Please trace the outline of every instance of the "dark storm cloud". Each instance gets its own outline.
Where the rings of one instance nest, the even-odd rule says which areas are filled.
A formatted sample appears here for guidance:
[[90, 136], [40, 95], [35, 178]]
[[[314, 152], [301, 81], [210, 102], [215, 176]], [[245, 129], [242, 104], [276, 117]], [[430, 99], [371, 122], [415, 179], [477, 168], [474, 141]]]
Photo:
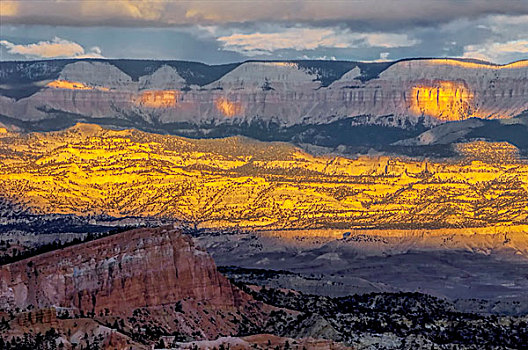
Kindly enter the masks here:
[[209, 1], [122, 0], [103, 1], [85, 0], [57, 0], [23, 1], [1, 0], [3, 23], [64, 25], [79, 26], [105, 25], [114, 26], [172, 26], [176, 25], [237, 23], [267, 21], [284, 22], [352, 22], [357, 21], [367, 23], [370, 28], [400, 25], [425, 26], [434, 23], [447, 22], [459, 18], [473, 18], [493, 14], [517, 15], [528, 14], [528, 1], [494, 0], [365, 0], [318, 1], [302, 0], [285, 1], [281, 0]]
[[301, 1], [255, 0], [227, 1], [69, 0], [10, 1], [1, 0], [0, 51], [1, 60], [70, 57], [143, 58], [194, 60], [210, 63], [223, 63], [251, 59], [291, 59], [392, 60], [410, 57], [470, 57], [501, 63], [528, 58], [528, 1], [494, 0], [439, 0]]

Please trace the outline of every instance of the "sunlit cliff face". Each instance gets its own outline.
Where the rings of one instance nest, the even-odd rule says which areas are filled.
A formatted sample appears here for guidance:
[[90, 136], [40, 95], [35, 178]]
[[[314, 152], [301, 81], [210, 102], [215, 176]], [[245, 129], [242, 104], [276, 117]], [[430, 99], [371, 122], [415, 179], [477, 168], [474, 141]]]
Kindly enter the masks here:
[[431, 86], [424, 85], [414, 86], [411, 93], [411, 102], [410, 111], [416, 115], [427, 115], [445, 121], [449, 121], [465, 119], [471, 115], [473, 95], [465, 85], [461, 83], [449, 81], [440, 81]]
[[514, 62], [502, 67], [513, 68], [524, 68], [528, 67], [528, 60], [524, 60], [522, 61]]
[[222, 98], [215, 99], [215, 106], [224, 116], [229, 117], [233, 117], [242, 113], [243, 109], [240, 103], [236, 102], [229, 101], [227, 98]]
[[298, 68], [298, 64], [293, 62], [260, 62], [257, 64], [261, 65], [277, 67], [283, 67], [294, 68]]
[[141, 93], [137, 100], [135, 101], [137, 105], [149, 108], [172, 108], [176, 107], [178, 100], [182, 92], [175, 90], [152, 90], [150, 91], [146, 91]]
[[111, 89], [104, 87], [96, 87], [85, 85], [84, 83], [80, 82], [75, 82], [64, 80], [55, 80], [47, 84], [47, 87], [59, 89], [80, 90], [91, 90], [108, 91]]

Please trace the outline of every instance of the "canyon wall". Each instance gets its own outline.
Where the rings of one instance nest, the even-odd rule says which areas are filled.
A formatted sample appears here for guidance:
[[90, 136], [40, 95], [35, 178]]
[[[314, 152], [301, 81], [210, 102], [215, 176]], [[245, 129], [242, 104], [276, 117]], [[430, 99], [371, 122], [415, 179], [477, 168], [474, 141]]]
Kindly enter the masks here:
[[0, 309], [11, 310], [17, 307], [23, 309], [31, 305], [37, 308], [43, 308], [52, 306], [97, 313], [108, 310], [113, 314], [129, 314], [136, 308], [161, 306], [189, 300], [195, 303], [201, 302], [212, 308], [235, 310], [247, 304], [251, 298], [231, 285], [217, 270], [213, 261], [208, 254], [195, 248], [190, 238], [183, 235], [176, 230], [167, 227], [155, 229], [141, 229], [129, 231], [82, 244], [47, 253], [0, 267]]
[[416, 59], [401, 61], [374, 68], [365, 63], [347, 63], [347, 69], [338, 70], [333, 66], [344, 63], [324, 62], [324, 68], [309, 65], [304, 61], [286, 62], [247, 62], [230, 67], [220, 74], [204, 72], [212, 79], [194, 80], [190, 78], [199, 74], [175, 64], [158, 63], [155, 70], [133, 74], [128, 74], [109, 61], [73, 61], [61, 67], [51, 68], [41, 64], [36, 70], [56, 72], [28, 79], [33, 93], [13, 98], [12, 91], [23, 89], [14, 79], [14, 68], [3, 63], [0, 74], [8, 83], [2, 86], [0, 100], [0, 115], [12, 120], [37, 121], [55, 117], [60, 113], [75, 121], [86, 118], [139, 121], [148, 125], [165, 125], [169, 123], [215, 124], [230, 124], [255, 121], [273, 121], [286, 126], [310, 123], [323, 124], [347, 117], [368, 116], [367, 123], [401, 127], [421, 123], [427, 126], [474, 117], [489, 119], [513, 117], [528, 109], [528, 60], [501, 66], [450, 59]]

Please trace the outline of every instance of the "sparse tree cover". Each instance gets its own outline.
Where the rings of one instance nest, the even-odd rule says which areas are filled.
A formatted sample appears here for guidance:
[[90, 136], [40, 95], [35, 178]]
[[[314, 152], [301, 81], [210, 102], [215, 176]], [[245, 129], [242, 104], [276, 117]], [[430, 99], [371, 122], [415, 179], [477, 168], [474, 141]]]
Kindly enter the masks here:
[[66, 242], [55, 241], [54, 243], [40, 245], [36, 247], [27, 249], [21, 252], [16, 250], [10, 255], [0, 255], [0, 266], [22, 260], [41, 254], [57, 250], [87, 242], [97, 239], [115, 234], [126, 231], [130, 229], [130, 227], [120, 227], [101, 233], [90, 233], [86, 234], [84, 238], [75, 238], [70, 241]]
[[[504, 349], [523, 349], [528, 342], [528, 315], [517, 317], [473, 314], [460, 312], [448, 301], [419, 293], [375, 293], [337, 298], [309, 295], [290, 292], [286, 293], [275, 289], [263, 288], [257, 292], [239, 284], [239, 286], [259, 300], [278, 307], [301, 311], [298, 317], [293, 317], [282, 311], [273, 312], [267, 326], [267, 332], [289, 336], [294, 336], [308, 327], [312, 327], [316, 324], [326, 323], [336, 331], [330, 338], [350, 344], [360, 344], [363, 336], [382, 335], [393, 337], [391, 342], [403, 344], [399, 348], [413, 348], [412, 344], [421, 348], [425, 344], [437, 349], [479, 349], [483, 348]], [[418, 338], [424, 338], [419, 343], [415, 343]], [[406, 342], [408, 347], [402, 346]], [[395, 348], [387, 345], [387, 348]]]
[[[61, 336], [53, 327], [43, 334], [39, 333], [36, 334], [24, 333], [22, 337], [18, 337], [14, 338], [9, 341], [6, 340], [2, 337], [0, 337], [0, 349], [11, 350], [59, 350], [64, 348], [59, 342], [58, 346], [56, 340]], [[88, 342], [87, 346], [78, 349], [91, 350], [99, 349], [98, 343], [89, 344]]]
[[[507, 225], [523, 225], [528, 223], [528, 195], [526, 184], [528, 166], [518, 158], [518, 150], [509, 144], [477, 142], [457, 147], [459, 157], [448, 160], [416, 160], [400, 157], [366, 157], [355, 159], [340, 157], [316, 157], [287, 144], [264, 144], [238, 137], [216, 140], [196, 140], [132, 131], [111, 131], [92, 126], [78, 126], [60, 133], [25, 136], [16, 134], [6, 141], [0, 138], [0, 155], [14, 147], [32, 147], [32, 153], [0, 158], [0, 189], [10, 206], [26, 207], [48, 214], [77, 214], [83, 216], [104, 213], [111, 216], [154, 217], [182, 220], [191, 224], [223, 227], [301, 229], [335, 228], [424, 229], [492, 227]], [[24, 218], [13, 218], [5, 229], [17, 229], [16, 222], [23, 226]], [[16, 196], [31, 193], [25, 203], [17, 203]], [[43, 180], [49, 177], [55, 179], [49, 183]]]
[[[436, 229], [465, 234], [468, 227], [478, 235], [493, 232], [506, 244], [512, 242], [512, 232], [523, 235], [528, 219], [528, 167], [511, 148], [503, 144], [490, 145], [477, 142], [459, 150], [459, 155], [477, 155], [473, 160], [425, 161], [386, 157], [349, 159], [338, 157], [316, 157], [286, 144], [265, 145], [240, 138], [216, 140], [192, 140], [133, 131], [113, 131], [98, 129], [85, 133], [82, 126], [53, 134], [14, 135], [7, 143], [0, 139], [0, 215], [0, 228], [15, 232], [38, 232], [39, 227], [47, 227], [52, 232], [63, 223], [80, 235], [68, 241], [59, 240], [46, 244], [33, 243], [29, 248], [9, 237], [0, 241], [0, 266], [41, 254], [81, 244], [124, 231], [126, 227], [104, 232], [89, 223], [101, 214], [109, 218], [158, 218], [172, 222], [180, 220], [195, 237], [210, 231], [202, 227], [224, 227], [211, 235], [233, 235], [253, 229], [276, 229], [286, 237], [297, 229], [335, 229], [331, 237], [344, 244], [365, 243], [388, 244], [386, 237], [365, 234], [361, 229], [385, 230], [388, 238], [396, 229], [415, 230]], [[238, 309], [218, 313], [201, 305], [190, 311], [184, 300], [150, 309], [141, 307], [122, 317], [113, 316], [109, 309], [95, 311], [101, 295], [88, 294], [90, 309], [77, 311], [58, 310], [57, 320], [75, 322], [68, 332], [87, 320], [109, 328], [133, 343], [162, 347], [206, 338], [207, 328], [222, 322], [229, 324], [236, 336], [270, 333], [287, 338], [315, 335], [359, 347], [366, 342], [390, 342], [394, 348], [478, 349], [487, 347], [520, 349], [528, 343], [527, 316], [492, 316], [462, 312], [447, 301], [419, 293], [377, 293], [336, 298], [284, 292], [269, 288], [255, 290], [239, 284], [257, 300], [278, 307], [269, 313], [263, 327]], [[26, 333], [23, 337], [1, 338], [0, 349], [60, 349], [59, 330], [52, 329], [44, 334]], [[219, 270], [232, 276], [245, 275], [254, 278], [272, 279], [280, 275], [297, 276], [289, 271], [224, 267]], [[17, 314], [34, 309], [29, 307], [25, 310], [12, 310], [0, 321], [0, 332], [10, 332]], [[75, 349], [97, 349], [102, 340], [87, 334]], [[22, 271], [37, 275], [39, 271], [30, 260]], [[192, 320], [194, 325], [204, 325], [204, 329], [185, 329], [185, 320]], [[12, 148], [32, 146], [32, 153], [15, 152]], [[295, 349], [297, 344], [286, 341], [279, 349]], [[250, 248], [263, 251], [263, 244], [255, 241]], [[452, 236], [445, 236], [439, 244], [451, 244]], [[24, 203], [17, 201], [16, 194], [28, 195]], [[82, 232], [87, 226], [96, 231]]]

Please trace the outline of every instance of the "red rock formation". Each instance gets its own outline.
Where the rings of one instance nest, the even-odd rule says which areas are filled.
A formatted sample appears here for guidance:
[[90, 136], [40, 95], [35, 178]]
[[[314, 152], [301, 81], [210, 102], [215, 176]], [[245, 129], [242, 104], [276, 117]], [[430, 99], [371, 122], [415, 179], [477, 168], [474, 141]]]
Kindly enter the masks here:
[[[54, 344], [63, 345], [59, 347], [65, 350], [82, 349], [86, 349], [89, 343], [92, 349], [95, 348], [103, 350], [145, 350], [153, 348], [147, 345], [135, 342], [128, 336], [108, 327], [103, 325], [99, 322], [88, 318], [62, 319], [57, 319], [53, 309], [48, 308], [19, 314], [9, 323], [9, 327], [3, 329], [0, 333], [0, 339], [9, 344], [8, 349], [28, 348], [37, 345], [36, 338], [42, 339], [38, 343], [38, 348], [43, 349], [52, 348], [48, 346]], [[54, 340], [44, 341], [42, 335], [48, 334], [52, 332], [56, 335]], [[13, 346], [13, 338], [16, 342]], [[3, 349], [1, 342], [0, 343], [0, 348]]]
[[[36, 256], [0, 267], [0, 311], [24, 310], [31, 307], [36, 311], [21, 315], [16, 328], [39, 330], [52, 326], [54, 316], [41, 309], [62, 308], [61, 314], [67, 310], [68, 317], [86, 315], [96, 320], [100, 324], [115, 328], [114, 323], [120, 319], [119, 331], [131, 332], [151, 327], [168, 334], [178, 333], [194, 339], [214, 339], [223, 335], [237, 334], [243, 329], [259, 328], [263, 326], [272, 307], [253, 300], [250, 296], [230, 284], [228, 280], [217, 271], [213, 260], [207, 253], [195, 247], [191, 238], [170, 227], [153, 229], [136, 229]], [[63, 335], [71, 326], [58, 326]], [[153, 337], [140, 340], [149, 344]], [[13, 330], [13, 336], [19, 334]]]
[[249, 296], [234, 287], [218, 272], [212, 259], [208, 254], [195, 248], [191, 239], [176, 230], [168, 228], [140, 229], [122, 233], [26, 259], [0, 268], [0, 309], [24, 308], [32, 305], [37, 308], [57, 306], [98, 313], [106, 309], [115, 314], [126, 314], [137, 308], [166, 305], [186, 299], [204, 302], [215, 308], [237, 308], [251, 300]]
[[34, 311], [26, 312], [17, 315], [16, 319], [19, 326], [24, 327], [28, 327], [39, 324], [45, 325], [49, 325], [51, 327], [57, 327], [58, 324], [56, 310], [53, 308], [45, 308], [47, 309], [42, 309]]

